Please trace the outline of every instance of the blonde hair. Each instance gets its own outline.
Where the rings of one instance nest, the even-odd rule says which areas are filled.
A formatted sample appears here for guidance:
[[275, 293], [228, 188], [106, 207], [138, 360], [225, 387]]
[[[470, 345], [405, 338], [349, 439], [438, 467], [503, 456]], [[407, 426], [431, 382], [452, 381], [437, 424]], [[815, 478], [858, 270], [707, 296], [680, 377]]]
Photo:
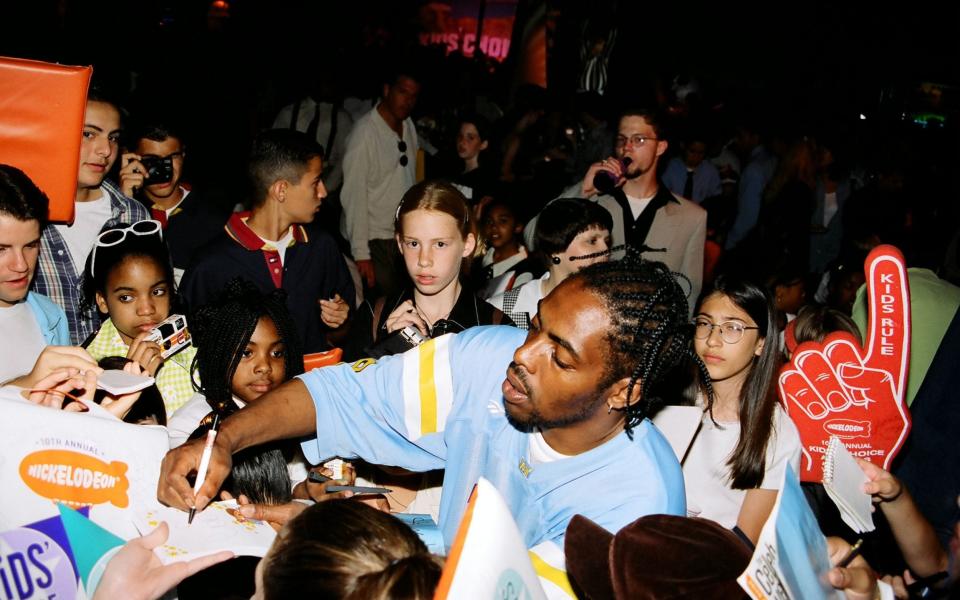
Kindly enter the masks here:
[[[453, 218], [464, 242], [471, 233], [478, 240], [476, 223], [471, 209], [462, 193], [455, 187], [448, 183], [434, 180], [421, 182], [413, 186], [405, 193], [398, 206], [395, 216], [395, 232], [397, 236], [403, 236], [403, 217], [407, 214], [416, 210], [425, 210], [443, 213]], [[479, 242], [474, 249], [473, 257], [479, 256], [481, 250]]]

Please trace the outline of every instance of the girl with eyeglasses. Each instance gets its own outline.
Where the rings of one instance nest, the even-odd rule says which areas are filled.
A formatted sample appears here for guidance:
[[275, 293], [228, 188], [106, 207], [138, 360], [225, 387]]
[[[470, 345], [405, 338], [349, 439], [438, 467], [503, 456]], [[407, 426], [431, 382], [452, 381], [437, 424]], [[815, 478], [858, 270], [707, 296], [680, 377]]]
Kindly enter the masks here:
[[168, 416], [188, 401], [193, 394], [190, 372], [196, 349], [190, 346], [167, 358], [162, 358], [160, 345], [145, 339], [156, 326], [173, 313], [176, 306], [174, 276], [168, 250], [162, 238], [160, 223], [152, 219], [103, 231], [98, 237], [93, 250], [87, 260], [82, 284], [85, 305], [96, 307], [105, 318], [98, 331], [82, 344], [96, 361], [108, 356], [124, 356], [140, 364], [146, 373], [156, 379]]
[[708, 370], [709, 381], [702, 381], [697, 403], [704, 409], [701, 423], [682, 464], [686, 486], [688, 515], [708, 518], [745, 536], [755, 543], [775, 501], [785, 467], [790, 464], [795, 474], [799, 472], [800, 444], [798, 431], [777, 400], [776, 379], [781, 360], [777, 340], [776, 315], [772, 301], [761, 286], [721, 274], [703, 296], [695, 316], [694, 349]]

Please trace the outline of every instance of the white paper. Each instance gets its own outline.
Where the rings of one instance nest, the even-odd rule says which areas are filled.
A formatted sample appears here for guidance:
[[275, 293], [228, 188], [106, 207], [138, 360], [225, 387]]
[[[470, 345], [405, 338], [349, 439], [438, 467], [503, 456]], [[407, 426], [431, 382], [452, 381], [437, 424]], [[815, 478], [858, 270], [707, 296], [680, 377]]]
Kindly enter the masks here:
[[141, 534], [145, 535], [157, 527], [162, 520], [167, 522], [170, 534], [165, 544], [153, 550], [164, 564], [188, 560], [228, 550], [236, 555], [265, 556], [276, 536], [275, 530], [266, 522], [242, 517], [237, 511], [238, 506], [236, 501], [211, 502], [203, 511], [196, 513], [192, 523], [187, 523], [188, 513], [168, 507], [157, 507], [134, 517], [134, 524]]
[[872, 514], [872, 499], [861, 487], [869, 480], [866, 475], [840, 439], [834, 436], [830, 440], [827, 452], [824, 456], [824, 487], [828, 495], [838, 508], [843, 521], [857, 533], [866, 533], [875, 529]]

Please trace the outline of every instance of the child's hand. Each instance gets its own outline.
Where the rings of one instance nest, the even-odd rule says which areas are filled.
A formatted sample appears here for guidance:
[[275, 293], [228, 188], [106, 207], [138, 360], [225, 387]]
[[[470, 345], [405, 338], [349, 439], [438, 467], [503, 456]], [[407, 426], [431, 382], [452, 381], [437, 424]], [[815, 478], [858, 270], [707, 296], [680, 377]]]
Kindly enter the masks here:
[[[321, 483], [314, 482], [307, 479], [296, 486], [293, 491], [293, 498], [307, 499], [319, 502], [334, 499], [350, 498], [354, 492], [345, 492], [327, 493], [326, 488], [331, 485], [355, 485], [356, 479], [356, 472], [351, 463], [343, 462], [343, 478], [337, 480], [331, 479]], [[309, 470], [330, 478], [334, 473], [329, 469], [322, 467], [314, 467]]]
[[[258, 504], [251, 503], [247, 497], [241, 494], [237, 499], [239, 517], [263, 521], [270, 525], [274, 530], [279, 531], [288, 522], [306, 509], [308, 504], [296, 501], [278, 505]], [[222, 500], [232, 500], [232, 496], [224, 490], [221, 494]]]
[[874, 503], [891, 502], [900, 497], [904, 489], [903, 484], [893, 475], [877, 465], [863, 459], [857, 458], [857, 462], [861, 469], [869, 480], [863, 486], [864, 492], [871, 495]]
[[[81, 402], [70, 402], [68, 398], [80, 399], [92, 403], [94, 394], [96, 390], [97, 374], [95, 370], [80, 371], [76, 369], [69, 368], [54, 371], [36, 383], [34, 388], [23, 392], [24, 396], [30, 401], [43, 406], [77, 412], [86, 412], [86, 408]], [[75, 396], [71, 393], [77, 390], [82, 390], [83, 394]]]
[[35, 389], [46, 389], [51, 385], [41, 386], [40, 382], [46, 380], [54, 373], [66, 370], [70, 370], [74, 373], [92, 370], [98, 374], [103, 371], [83, 348], [68, 346], [46, 346], [39, 355], [31, 372], [8, 382], [7, 385], [13, 385], [30, 390]]
[[412, 300], [407, 300], [399, 305], [388, 317], [385, 323], [386, 328], [389, 334], [402, 329], [411, 324], [418, 329], [422, 335], [429, 336], [428, 326], [424, 320], [419, 314], [413, 304]]
[[334, 298], [330, 300], [322, 299], [318, 300], [321, 312], [321, 319], [330, 328], [335, 329], [339, 327], [346, 321], [349, 314], [349, 305], [336, 293]]
[[165, 543], [169, 535], [169, 527], [164, 521], [148, 535], [130, 540], [109, 561], [94, 595], [94, 600], [124, 597], [134, 599], [147, 599], [158, 598], [174, 587], [185, 578], [211, 566], [234, 557], [232, 552], [224, 551], [192, 560], [163, 565], [152, 549]]
[[[123, 419], [141, 395], [142, 389], [138, 391], [117, 396], [106, 395], [101, 402], [101, 406], [119, 419]], [[141, 365], [135, 361], [130, 361], [124, 366], [123, 371], [132, 375], [145, 375], [144, 371]]]
[[127, 355], [128, 359], [135, 361], [142, 366], [147, 375], [154, 377], [159, 368], [163, 363], [160, 346], [156, 342], [144, 340], [150, 333], [149, 331], [140, 333], [131, 343]]

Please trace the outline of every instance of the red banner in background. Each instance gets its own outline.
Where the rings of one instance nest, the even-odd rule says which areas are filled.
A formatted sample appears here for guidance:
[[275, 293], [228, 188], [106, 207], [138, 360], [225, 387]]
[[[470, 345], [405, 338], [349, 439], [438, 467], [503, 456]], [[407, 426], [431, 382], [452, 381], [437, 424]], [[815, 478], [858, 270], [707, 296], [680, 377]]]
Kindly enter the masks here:
[[884, 245], [874, 249], [864, 263], [869, 306], [869, 323], [863, 348], [849, 334], [838, 332], [830, 334], [822, 343], [806, 342], [798, 347], [791, 360], [781, 371], [779, 382], [780, 398], [799, 431], [802, 444], [801, 481], [822, 482], [822, 457], [831, 436], [838, 436], [852, 454], [880, 465], [886, 470], [903, 444], [910, 429], [910, 417], [904, 398], [910, 351], [910, 298], [904, 258], [896, 247]]
[[447, 54], [460, 53], [467, 57], [472, 57], [478, 50], [487, 56], [502, 62], [508, 56], [516, 10], [516, 0], [487, 0], [485, 4], [482, 32], [477, 40], [479, 14], [482, 0], [452, 0], [448, 2], [429, 2], [420, 9], [421, 32], [418, 37], [422, 46], [441, 45], [445, 47]]

